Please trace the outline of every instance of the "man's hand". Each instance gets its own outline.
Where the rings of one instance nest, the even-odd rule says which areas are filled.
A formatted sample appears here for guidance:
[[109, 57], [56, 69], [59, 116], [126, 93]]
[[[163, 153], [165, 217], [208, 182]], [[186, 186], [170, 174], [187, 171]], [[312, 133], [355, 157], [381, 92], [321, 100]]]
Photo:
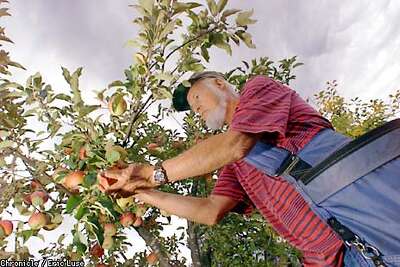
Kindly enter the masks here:
[[118, 193], [118, 195], [123, 196], [132, 195], [137, 188], [152, 188], [157, 186], [152, 180], [153, 166], [146, 164], [137, 164], [133, 163], [128, 165], [128, 167], [120, 169], [109, 169], [105, 171], [98, 174], [99, 188], [102, 192], [109, 193]]

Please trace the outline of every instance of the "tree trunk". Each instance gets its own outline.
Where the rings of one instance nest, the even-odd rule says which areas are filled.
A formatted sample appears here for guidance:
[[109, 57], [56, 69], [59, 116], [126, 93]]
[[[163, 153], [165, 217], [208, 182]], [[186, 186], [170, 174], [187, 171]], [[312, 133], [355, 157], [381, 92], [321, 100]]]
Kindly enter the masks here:
[[162, 251], [160, 244], [156, 238], [148, 231], [142, 227], [140, 227], [136, 229], [140, 236], [145, 240], [146, 244], [150, 246], [152, 250], [156, 253], [161, 267], [171, 267], [168, 256], [163, 254]]
[[202, 266], [201, 262], [200, 253], [200, 249], [199, 247], [197, 235], [195, 230], [196, 226], [196, 224], [192, 222], [188, 221], [188, 227], [187, 231], [188, 237], [188, 245], [191, 251], [192, 265], [194, 267], [200, 267]]

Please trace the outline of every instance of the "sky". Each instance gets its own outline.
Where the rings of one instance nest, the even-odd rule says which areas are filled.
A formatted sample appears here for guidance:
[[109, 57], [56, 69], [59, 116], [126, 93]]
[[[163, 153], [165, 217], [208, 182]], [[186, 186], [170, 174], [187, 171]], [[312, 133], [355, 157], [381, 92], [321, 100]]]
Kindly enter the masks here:
[[[341, 94], [348, 98], [360, 97], [364, 99], [383, 98], [400, 88], [400, 0], [381, 0], [377, 1], [357, 0], [348, 1], [316, 0], [293, 1], [285, 0], [260, 0], [246, 1], [232, 0], [228, 2], [229, 8], [254, 9], [254, 18], [258, 20], [256, 24], [248, 27], [257, 49], [250, 49], [243, 45], [233, 48], [233, 56], [229, 56], [220, 50], [212, 50], [208, 69], [224, 72], [240, 65], [242, 60], [250, 60], [256, 57], [267, 56], [274, 60], [295, 56], [305, 65], [296, 70], [297, 79], [290, 84], [302, 97], [308, 97], [325, 88], [327, 81], [337, 80]], [[68, 88], [61, 74], [61, 65], [73, 70], [78, 67], [84, 67], [81, 86], [85, 100], [92, 101], [94, 95], [93, 91], [102, 89], [112, 81], [123, 78], [123, 70], [132, 63], [135, 50], [125, 45], [128, 40], [136, 38], [137, 28], [131, 21], [138, 15], [134, 9], [127, 6], [135, 2], [130, 0], [79, 0], [10, 0], [9, 8], [12, 16], [2, 20], [7, 36], [16, 43], [6, 47], [12, 58], [26, 67], [27, 71], [12, 71], [22, 84], [28, 76], [40, 71], [45, 81], [61, 92]]]

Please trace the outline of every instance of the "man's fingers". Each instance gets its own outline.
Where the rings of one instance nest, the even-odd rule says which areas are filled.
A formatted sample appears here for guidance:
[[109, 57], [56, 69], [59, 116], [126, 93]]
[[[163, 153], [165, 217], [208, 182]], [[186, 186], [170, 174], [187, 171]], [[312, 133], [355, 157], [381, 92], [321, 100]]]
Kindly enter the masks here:
[[118, 190], [122, 188], [126, 182], [126, 181], [121, 180], [117, 180], [117, 182], [113, 183], [115, 184], [110, 185], [106, 188], [107, 190], [105, 191], [109, 192]]
[[122, 171], [117, 169], [118, 170], [112, 170], [108, 169], [110, 170], [106, 170], [101, 173], [102, 176], [109, 178], [117, 179], [122, 176]]

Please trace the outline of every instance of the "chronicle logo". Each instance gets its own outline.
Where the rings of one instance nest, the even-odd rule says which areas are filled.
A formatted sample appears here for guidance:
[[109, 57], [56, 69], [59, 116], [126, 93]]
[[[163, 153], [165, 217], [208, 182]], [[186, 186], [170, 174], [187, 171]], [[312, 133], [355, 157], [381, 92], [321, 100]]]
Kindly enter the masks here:
[[81, 261], [59, 260], [46, 259], [38, 260], [31, 259], [27, 260], [19, 260], [21, 261], [13, 260], [1, 259], [0, 262], [0, 267], [53, 267], [83, 267], [85, 262]]

